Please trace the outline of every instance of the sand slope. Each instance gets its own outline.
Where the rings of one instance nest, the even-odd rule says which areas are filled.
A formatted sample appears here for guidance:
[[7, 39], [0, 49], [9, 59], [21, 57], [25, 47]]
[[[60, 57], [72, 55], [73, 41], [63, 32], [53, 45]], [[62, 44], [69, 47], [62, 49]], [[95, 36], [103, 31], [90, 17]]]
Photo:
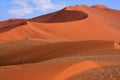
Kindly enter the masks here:
[[[0, 58], [0, 65], [18, 64], [30, 63], [34, 62], [38, 62], [47, 60], [55, 58], [64, 57], [72, 56], [83, 55], [96, 55], [92, 53], [93, 52], [99, 51], [110, 50], [115, 49], [114, 42], [110, 41], [87, 41], [65, 42], [57, 42], [51, 43], [39, 42], [35, 41], [37, 42], [27, 41], [14, 41], [16, 42], [11, 42], [6, 44], [5, 42], [5, 44], [1, 44], [0, 51], [1, 51]], [[91, 52], [91, 53], [90, 54], [87, 52]]]
[[[115, 65], [113, 66], [118, 66], [119, 63], [108, 63], [98, 62], [90, 61], [80, 62], [68, 61], [64, 62], [66, 61], [62, 62], [52, 62], [48, 63], [50, 62], [45, 63], [33, 64], [23, 65], [15, 66], [1, 67], [0, 72], [0, 76], [1, 74], [0, 79], [3, 80], [10, 80], [8, 79], [17, 80], [27, 80], [25, 79], [34, 80], [34, 79], [37, 80], [41, 79], [44, 80], [68, 80], [66, 79], [70, 80], [70, 78], [71, 77], [81, 73], [85, 71], [90, 70], [96, 68], [100, 69], [100, 68], [105, 66], [109, 67]], [[79, 79], [81, 78], [71, 78], [71, 79], [76, 80], [80, 80], [78, 79], [82, 80], [84, 78]], [[118, 69], [118, 73], [119, 71], [119, 67], [115, 69]], [[93, 76], [93, 78], [95, 77], [97, 76]], [[114, 78], [116, 78], [115, 76]], [[87, 78], [86, 80], [88, 80]], [[104, 78], [103, 80], [105, 80]], [[111, 80], [113, 80], [112, 78]], [[114, 75], [114, 72], [113, 73]]]

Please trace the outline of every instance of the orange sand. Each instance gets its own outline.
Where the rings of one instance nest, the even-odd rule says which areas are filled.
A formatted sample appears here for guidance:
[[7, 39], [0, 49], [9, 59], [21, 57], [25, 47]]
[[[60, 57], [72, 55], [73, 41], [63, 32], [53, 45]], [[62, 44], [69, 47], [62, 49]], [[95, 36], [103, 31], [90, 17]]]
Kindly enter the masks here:
[[48, 14], [30, 19], [17, 19], [15, 18], [0, 22], [0, 80], [105, 80], [107, 79], [112, 80], [116, 80], [120, 79], [120, 23], [120, 11], [118, 10], [111, 9], [103, 5], [98, 4], [90, 7], [85, 5], [68, 6], [61, 10]]

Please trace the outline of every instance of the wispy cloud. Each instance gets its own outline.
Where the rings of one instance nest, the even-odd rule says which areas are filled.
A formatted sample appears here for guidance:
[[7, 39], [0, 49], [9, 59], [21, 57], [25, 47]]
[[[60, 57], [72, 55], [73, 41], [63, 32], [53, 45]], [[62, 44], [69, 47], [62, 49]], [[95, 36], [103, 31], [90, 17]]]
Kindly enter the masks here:
[[12, 8], [8, 11], [10, 14], [15, 16], [18, 17], [24, 16], [24, 15], [33, 13], [35, 11], [43, 11], [52, 10], [56, 10], [60, 8], [63, 8], [65, 6], [60, 4], [59, 5], [54, 3], [50, 0], [12, 0], [12, 2], [11, 2], [13, 6], [13, 8]]
[[35, 5], [36, 3], [36, 5], [35, 9], [38, 10], [44, 10], [55, 9], [56, 6], [58, 6], [54, 4], [50, 1], [52, 0], [32, 0]]
[[10, 14], [16, 16], [17, 17], [19, 17], [23, 16], [27, 14], [31, 14], [33, 12], [33, 8], [27, 7], [17, 7], [19, 8], [14, 8], [10, 10], [9, 11]]
[[29, 3], [28, 4], [28, 0], [12, 0], [11, 3], [17, 6], [22, 7], [28, 7]]
[[13, 8], [9, 10], [9, 13], [17, 17], [20, 17], [25, 15], [28, 14], [32, 13], [34, 9], [29, 5], [29, 1], [27, 0], [12, 0], [11, 3], [13, 4]]

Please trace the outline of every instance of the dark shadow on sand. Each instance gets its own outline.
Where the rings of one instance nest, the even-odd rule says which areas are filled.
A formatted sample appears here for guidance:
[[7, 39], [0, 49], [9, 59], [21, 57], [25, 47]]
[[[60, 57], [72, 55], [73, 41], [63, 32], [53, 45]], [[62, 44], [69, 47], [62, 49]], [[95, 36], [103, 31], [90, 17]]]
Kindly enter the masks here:
[[55, 23], [68, 22], [82, 20], [87, 18], [88, 16], [88, 14], [82, 11], [78, 11], [70, 10], [71, 11], [67, 10], [63, 10], [53, 13], [41, 16], [34, 18], [33, 17], [30, 21], [36, 22], [49, 23]]

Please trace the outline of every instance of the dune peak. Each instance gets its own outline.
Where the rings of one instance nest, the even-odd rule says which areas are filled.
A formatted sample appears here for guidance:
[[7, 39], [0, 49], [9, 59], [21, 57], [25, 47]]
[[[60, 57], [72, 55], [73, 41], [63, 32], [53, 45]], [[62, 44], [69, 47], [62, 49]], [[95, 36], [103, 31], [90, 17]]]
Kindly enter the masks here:
[[75, 7], [82, 7], [86, 8], [90, 6], [83, 4], [79, 5], [75, 5]]
[[86, 8], [90, 7], [84, 4], [81, 5], [69, 6], [68, 6], [63, 9], [68, 10], [73, 10], [85, 8]]
[[101, 4], [96, 4], [90, 7], [90, 6], [83, 4], [79, 4], [81, 5], [69, 6], [68, 6], [63, 9], [67, 10], [71, 10], [82, 9], [80, 10], [88, 8], [92, 8], [105, 9], [111, 9], [106, 6]]
[[100, 9], [109, 9], [107, 6], [99, 4], [95, 4], [97, 5], [90, 6], [92, 7]]

